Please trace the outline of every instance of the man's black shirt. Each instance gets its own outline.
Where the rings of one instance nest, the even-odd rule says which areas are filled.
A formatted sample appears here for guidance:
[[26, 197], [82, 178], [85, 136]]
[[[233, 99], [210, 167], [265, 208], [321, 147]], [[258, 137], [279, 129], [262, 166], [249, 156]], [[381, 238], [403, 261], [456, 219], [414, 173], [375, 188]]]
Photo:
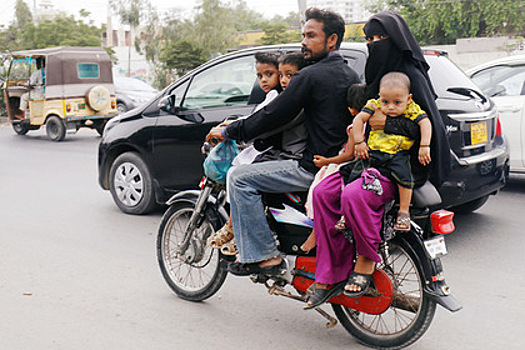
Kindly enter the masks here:
[[358, 74], [345, 63], [342, 56], [337, 53], [333, 53], [318, 62], [303, 69], [294, 75], [287, 88], [269, 104], [246, 119], [240, 120], [227, 126], [225, 133], [227, 137], [235, 140], [246, 141], [254, 140], [257, 136], [278, 128], [293, 119], [303, 108], [305, 113], [308, 136], [306, 149], [300, 163], [303, 168], [315, 174], [318, 169], [313, 162], [313, 155], [328, 157], [336, 156], [347, 139], [346, 127], [353, 121], [346, 104], [346, 94], [349, 86], [360, 82]]

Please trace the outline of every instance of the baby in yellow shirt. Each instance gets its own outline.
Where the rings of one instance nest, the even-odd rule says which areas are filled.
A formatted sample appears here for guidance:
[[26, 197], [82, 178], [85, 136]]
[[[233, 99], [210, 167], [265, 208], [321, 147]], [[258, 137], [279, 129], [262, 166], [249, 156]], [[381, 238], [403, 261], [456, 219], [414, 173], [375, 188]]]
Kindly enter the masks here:
[[355, 118], [353, 124], [353, 134], [355, 142], [355, 156], [360, 159], [354, 168], [353, 172], [360, 172], [366, 168], [373, 167], [386, 170], [398, 185], [400, 202], [400, 207], [395, 226], [396, 230], [406, 231], [410, 230], [410, 221], [409, 210], [414, 182], [410, 164], [409, 149], [414, 145], [414, 140], [402, 135], [388, 134], [381, 130], [371, 130], [367, 143], [363, 136], [364, 125], [378, 109], [388, 117], [407, 118], [419, 125], [421, 137], [419, 148], [418, 159], [421, 164], [426, 165], [430, 163], [430, 143], [432, 131], [431, 123], [426, 113], [413, 100], [410, 91], [410, 79], [404, 73], [392, 72], [385, 75], [380, 82], [379, 99], [369, 100], [364, 108]]

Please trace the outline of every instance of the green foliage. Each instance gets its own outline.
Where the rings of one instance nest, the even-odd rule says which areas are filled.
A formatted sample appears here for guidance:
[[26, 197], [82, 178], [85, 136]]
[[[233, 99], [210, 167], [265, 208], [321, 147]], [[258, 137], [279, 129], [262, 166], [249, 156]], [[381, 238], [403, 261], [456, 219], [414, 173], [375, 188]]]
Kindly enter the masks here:
[[164, 48], [158, 59], [165, 64], [168, 69], [176, 69], [177, 75], [181, 76], [196, 67], [205, 62], [207, 59], [202, 49], [189, 41], [185, 40], [173, 42]]
[[145, 0], [110, 0], [110, 6], [114, 9], [121, 19], [122, 23], [127, 24], [132, 28], [137, 27], [143, 17], [143, 9], [150, 4]]
[[299, 30], [288, 31], [286, 25], [281, 23], [272, 23], [268, 22], [262, 25], [262, 29], [265, 33], [261, 39], [259, 44], [265, 45], [282, 44], [284, 43], [297, 42], [301, 40], [301, 34]]
[[15, 20], [14, 25], [18, 28], [22, 28], [29, 23], [33, 22], [33, 17], [31, 11], [26, 3], [22, 0], [17, 0], [15, 6]]
[[377, 0], [369, 4], [368, 9], [373, 13], [383, 10], [388, 9], [398, 13], [404, 17], [416, 38], [422, 44], [454, 44], [457, 38], [482, 37], [501, 35], [523, 35], [525, 28], [525, 1], [493, 0]]

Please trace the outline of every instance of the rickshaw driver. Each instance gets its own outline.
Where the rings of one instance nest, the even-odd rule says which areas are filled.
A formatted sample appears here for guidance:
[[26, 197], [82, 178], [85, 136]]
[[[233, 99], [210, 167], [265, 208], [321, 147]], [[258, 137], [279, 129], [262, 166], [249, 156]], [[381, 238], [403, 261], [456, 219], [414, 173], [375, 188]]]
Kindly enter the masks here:
[[29, 94], [31, 91], [31, 96], [33, 100], [40, 100], [44, 98], [44, 91], [45, 73], [44, 69], [45, 65], [45, 61], [44, 57], [38, 57], [36, 60], [37, 69], [31, 74], [28, 85], [22, 84], [28, 88], [28, 91], [21, 96], [19, 108], [24, 116], [29, 106], [28, 102], [29, 98]]

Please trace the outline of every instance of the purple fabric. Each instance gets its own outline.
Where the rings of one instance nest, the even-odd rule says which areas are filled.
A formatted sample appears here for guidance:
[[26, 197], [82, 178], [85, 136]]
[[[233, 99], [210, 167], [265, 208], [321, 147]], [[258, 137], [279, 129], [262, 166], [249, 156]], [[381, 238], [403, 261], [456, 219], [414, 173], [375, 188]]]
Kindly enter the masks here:
[[327, 177], [316, 186], [313, 191], [313, 203], [315, 216], [314, 221], [314, 228], [317, 247], [316, 268], [316, 283], [333, 284], [347, 279], [353, 269], [354, 251], [354, 246], [345, 238], [343, 234], [335, 229], [336, 223], [344, 212], [346, 224], [353, 232], [357, 253], [378, 262], [381, 260], [376, 251], [381, 240], [380, 236], [381, 220], [384, 210], [382, 206], [395, 195], [395, 188], [393, 183], [374, 169], [369, 169], [364, 171], [362, 176], [368, 177], [372, 174], [376, 174], [383, 188], [383, 195], [378, 195], [371, 191], [362, 189], [362, 177], [342, 188], [343, 182], [341, 175], [337, 172]]

